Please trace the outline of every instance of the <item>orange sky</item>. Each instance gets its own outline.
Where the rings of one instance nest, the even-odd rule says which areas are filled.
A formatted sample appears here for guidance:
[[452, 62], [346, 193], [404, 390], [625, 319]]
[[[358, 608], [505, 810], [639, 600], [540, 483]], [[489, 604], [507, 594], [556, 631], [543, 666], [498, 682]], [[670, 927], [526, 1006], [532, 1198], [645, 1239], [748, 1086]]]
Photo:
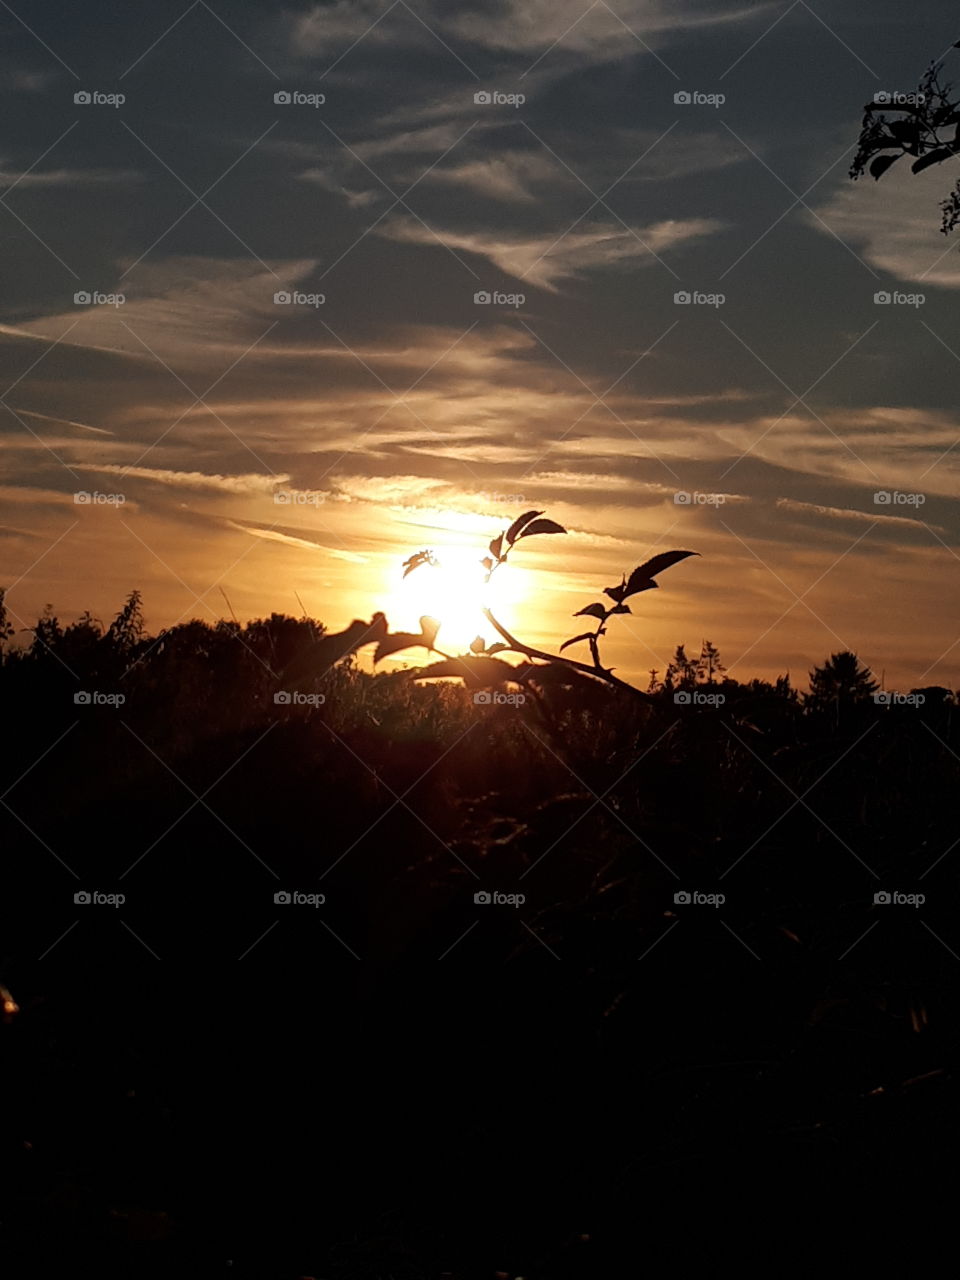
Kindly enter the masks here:
[[[618, 20], [574, 3], [493, 5], [489, 19], [424, 0], [420, 25], [372, 4], [317, 6], [296, 0], [282, 11], [254, 2], [228, 28], [192, 11], [170, 32], [72, 26], [16, 33], [6, 85], [0, 253], [6, 279], [0, 324], [0, 578], [18, 627], [27, 628], [48, 601], [64, 622], [88, 609], [106, 621], [136, 586], [153, 630], [193, 617], [252, 616], [306, 609], [333, 630], [383, 609], [396, 629], [414, 627], [420, 611], [449, 616], [440, 640], [453, 648], [472, 639], [469, 578], [489, 539], [525, 508], [543, 509], [570, 532], [523, 546], [498, 583], [504, 622], [529, 642], [551, 648], [579, 629], [571, 615], [657, 549], [698, 550], [634, 603], [635, 614], [611, 624], [606, 656], [627, 678], [665, 667], [675, 646], [713, 640], [734, 676], [805, 674], [832, 651], [851, 647], [892, 685], [960, 684], [960, 646], [955, 611], [960, 532], [956, 312], [960, 259], [937, 227], [945, 173], [894, 170], [880, 184], [846, 177], [865, 98], [879, 89], [909, 86], [954, 32], [940, 10], [925, 25], [888, 2], [818, 22], [799, 6], [773, 25], [766, 5], [622, 3]], [[430, 546], [454, 572], [402, 584], [402, 560]], [[125, 89], [121, 106], [74, 103], [86, 81]], [[277, 91], [322, 92], [324, 105], [277, 103]], [[524, 96], [523, 104], [477, 101], [478, 90]], [[680, 88], [724, 100], [686, 103]]]

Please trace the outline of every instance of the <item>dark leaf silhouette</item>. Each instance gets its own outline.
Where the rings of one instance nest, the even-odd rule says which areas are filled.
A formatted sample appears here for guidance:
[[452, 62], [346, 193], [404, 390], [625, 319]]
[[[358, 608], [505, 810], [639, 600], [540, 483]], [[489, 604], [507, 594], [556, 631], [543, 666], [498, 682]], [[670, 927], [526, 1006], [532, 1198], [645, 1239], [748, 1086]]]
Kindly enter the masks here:
[[494, 565], [494, 561], [489, 557], [485, 557], [481, 562], [482, 565], [488, 573], [493, 569]]
[[430, 678], [451, 677], [461, 677], [469, 690], [503, 685], [507, 680], [517, 680], [517, 670], [506, 662], [486, 656], [464, 656], [452, 658], [409, 673], [411, 677], [417, 680]]
[[660, 553], [652, 557], [633, 571], [627, 585], [627, 594], [633, 594], [637, 588], [632, 585], [635, 581], [645, 581], [653, 578], [663, 571], [684, 559], [700, 553], [685, 550], [679, 551], [675, 550]]
[[629, 596], [659, 586], [653, 579], [656, 575], [687, 557], [700, 554], [692, 551], [670, 551], [657, 554], [636, 568], [631, 574], [629, 580], [623, 579], [621, 585], [605, 589], [604, 593], [612, 598], [617, 604], [621, 604]]
[[404, 570], [403, 577], [405, 578], [416, 569], [426, 564], [436, 566], [438, 562], [432, 551], [427, 549], [416, 553], [403, 562], [404, 566]]
[[883, 173], [894, 163], [901, 158], [902, 152], [890, 155], [888, 154], [878, 156], [869, 164], [869, 171], [875, 180], [879, 180]]
[[502, 551], [503, 535], [502, 533], [490, 542], [489, 549], [491, 556], [495, 559], [499, 559]]
[[910, 120], [899, 120], [891, 121], [888, 126], [895, 139], [910, 153], [917, 154], [920, 134], [918, 120], [912, 119]]
[[631, 613], [629, 606], [622, 604], [617, 604], [610, 611], [611, 614], [627, 614]]
[[508, 545], [512, 546], [520, 534], [521, 530], [534, 518], [543, 515], [542, 511], [532, 510], [524, 513], [515, 520], [511, 525], [506, 534], [506, 538]]
[[419, 620], [422, 634], [427, 642], [427, 647], [432, 648], [441, 625], [439, 620], [429, 616], [421, 616]]
[[[910, 169], [916, 174], [954, 159], [960, 149], [960, 136], [944, 137], [943, 132], [960, 122], [960, 102], [955, 98], [955, 86], [942, 79], [944, 63], [941, 59], [930, 64], [915, 94], [876, 94], [879, 99], [865, 104], [857, 151], [848, 174], [855, 180], [867, 172], [878, 181], [903, 153], [916, 158]], [[949, 235], [960, 223], [960, 183], [955, 183], [953, 191], [940, 201], [941, 231]]]
[[401, 650], [418, 646], [431, 647], [426, 645], [423, 636], [410, 633], [395, 633], [384, 638], [378, 645], [374, 655], [374, 662], [379, 663], [383, 658]]
[[[930, 151], [912, 164], [911, 169], [913, 173], [918, 173], [929, 167], [952, 157], [956, 152], [955, 147], [942, 147]], [[873, 165], [871, 165], [871, 173], [873, 170]]]
[[485, 644], [483, 638], [479, 635], [474, 638], [470, 645], [471, 651], [475, 654], [482, 654], [485, 650]]
[[589, 632], [587, 633], [583, 633], [564, 642], [560, 647], [560, 652], [572, 645], [579, 642], [594, 639], [594, 633]]
[[608, 610], [602, 603], [598, 602], [589, 605], [573, 614], [574, 617], [581, 616], [591, 616], [602, 620], [606, 617]]
[[423, 647], [429, 649], [433, 648], [440, 625], [439, 621], [428, 616], [420, 618], [421, 634], [403, 633], [397, 633], [383, 637], [380, 641], [374, 655], [374, 662], [377, 663], [390, 654], [412, 647]]
[[651, 578], [641, 575], [638, 571], [634, 571], [623, 594], [623, 598], [635, 594], [651, 589], [657, 589], [659, 584]]
[[524, 537], [539, 534], [562, 534], [567, 533], [565, 529], [557, 523], [548, 519], [537, 519], [523, 529], [519, 536]]

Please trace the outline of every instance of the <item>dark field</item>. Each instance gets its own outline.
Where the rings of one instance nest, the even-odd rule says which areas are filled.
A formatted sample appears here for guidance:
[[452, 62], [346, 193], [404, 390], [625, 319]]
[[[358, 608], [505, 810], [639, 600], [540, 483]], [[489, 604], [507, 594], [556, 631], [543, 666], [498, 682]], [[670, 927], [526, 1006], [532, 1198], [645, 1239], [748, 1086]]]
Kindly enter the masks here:
[[[0, 1029], [6, 1067], [3, 1220], [40, 1275], [54, 1254], [95, 1257], [98, 1274], [388, 1278], [597, 1277], [710, 1257], [715, 1216], [734, 1232], [798, 1192], [826, 1202], [902, 1179], [923, 1180], [954, 1139], [958, 1007], [956, 809], [960, 720], [949, 692], [926, 689], [922, 705], [883, 706], [857, 686], [798, 697], [787, 686], [695, 685], [726, 698], [721, 705], [677, 704], [669, 690], [641, 705], [553, 670], [529, 677], [524, 704], [478, 705], [468, 690], [338, 666], [300, 686], [324, 702], [277, 705], [278, 676], [317, 628], [277, 617], [247, 628], [182, 626], [158, 644], [130, 626], [55, 631], [0, 666], [3, 711], [4, 980], [19, 1008]], [[77, 689], [124, 693], [123, 705], [75, 705]], [[273, 901], [291, 891], [326, 895], [322, 906]], [[74, 904], [74, 893], [94, 890], [126, 901]], [[524, 902], [475, 903], [475, 893], [524, 894]], [[876, 892], [923, 896], [923, 902], [874, 902]], [[674, 894], [694, 891], [726, 900], [677, 903]]]

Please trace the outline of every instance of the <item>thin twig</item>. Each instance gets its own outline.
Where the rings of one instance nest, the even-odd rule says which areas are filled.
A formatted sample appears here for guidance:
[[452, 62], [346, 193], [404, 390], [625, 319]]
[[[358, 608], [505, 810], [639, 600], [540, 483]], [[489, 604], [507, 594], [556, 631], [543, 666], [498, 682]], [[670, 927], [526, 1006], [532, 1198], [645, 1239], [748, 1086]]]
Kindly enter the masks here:
[[656, 701], [652, 697], [617, 677], [605, 668], [595, 668], [563, 656], [550, 654], [527, 645], [518, 640], [501, 624], [497, 620], [489, 609], [483, 609], [484, 615], [511, 649], [526, 656], [555, 664], [560, 664], [601, 681], [630, 694], [648, 704]]

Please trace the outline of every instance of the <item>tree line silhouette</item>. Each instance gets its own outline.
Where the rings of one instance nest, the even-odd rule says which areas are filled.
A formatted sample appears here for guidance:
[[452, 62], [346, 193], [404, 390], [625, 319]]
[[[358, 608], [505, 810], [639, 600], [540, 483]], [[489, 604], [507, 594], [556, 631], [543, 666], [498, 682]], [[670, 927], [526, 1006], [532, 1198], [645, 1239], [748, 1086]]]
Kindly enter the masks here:
[[[708, 1190], [728, 1175], [731, 1147], [759, 1168], [788, 1168], [799, 1183], [898, 1176], [923, 1131], [943, 1134], [949, 1066], [960, 1048], [954, 855], [960, 740], [956, 692], [934, 686], [892, 699], [854, 653], [831, 654], [808, 680], [733, 680], [715, 643], [677, 650], [640, 692], [603, 667], [602, 632], [639, 579], [626, 572], [596, 612], [584, 663], [506, 635], [460, 656], [434, 650], [443, 631], [393, 634], [381, 613], [333, 632], [306, 616], [182, 623], [151, 634], [136, 591], [106, 624], [88, 614], [65, 626], [49, 607], [28, 631], [16, 631], [0, 597], [0, 837], [5, 859], [2, 982], [16, 1011], [3, 1026], [18, 1101], [8, 1203], [28, 1244], [52, 1235], [94, 1243], [121, 1273], [170, 1274], [197, 1243], [170, 1224], [170, 1186], [183, 1176], [184, 1151], [170, 1139], [172, 1112], [202, 1153], [203, 1247], [222, 1237], [266, 1274], [486, 1276], [496, 1270], [551, 1279], [606, 1274], [594, 1238], [629, 1252], [636, 1202], [666, 1213], [694, 1178]], [[171, 1052], [205, 1065], [175, 1098], [166, 1079]], [[73, 904], [78, 887], [125, 892], [118, 912]], [[260, 1094], [234, 1098], [229, 1083], [239, 1057], [263, 1083]], [[274, 905], [281, 888], [324, 893], [321, 910]], [[926, 896], [923, 911], [877, 904], [879, 890]], [[425, 1147], [459, 1174], [443, 1181], [409, 1154]], [[463, 1098], [464, 1063], [483, 1075], [482, 1103]], [[383, 660], [426, 650], [426, 663], [385, 672]], [[481, 889], [526, 899], [521, 907], [476, 903]], [[524, 694], [511, 702], [477, 696], [502, 687]], [[693, 892], [725, 903], [717, 909], [684, 904]], [[304, 1147], [325, 1153], [324, 1171], [302, 1157]], [[667, 1264], [668, 1239], [647, 1251]], [[520, 1125], [524, 1159], [509, 1158]]]

